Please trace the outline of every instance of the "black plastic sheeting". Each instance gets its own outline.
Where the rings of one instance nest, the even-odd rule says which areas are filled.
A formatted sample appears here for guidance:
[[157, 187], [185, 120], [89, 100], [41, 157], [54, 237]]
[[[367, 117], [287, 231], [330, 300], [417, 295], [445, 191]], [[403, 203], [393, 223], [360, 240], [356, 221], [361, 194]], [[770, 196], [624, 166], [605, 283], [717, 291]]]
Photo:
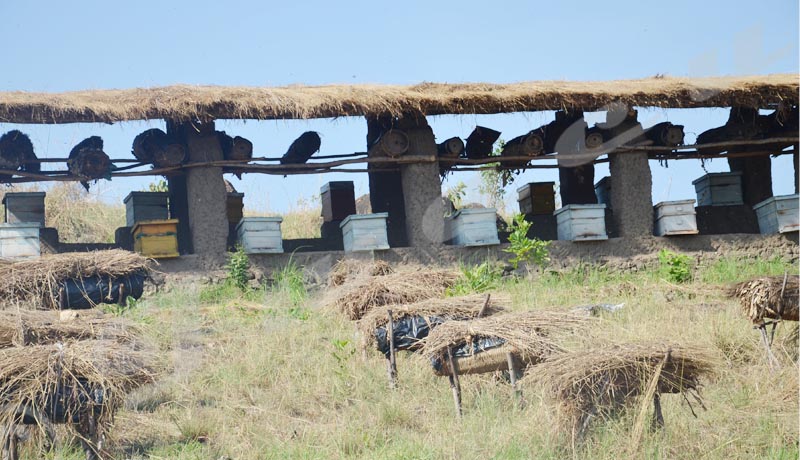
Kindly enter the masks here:
[[[30, 404], [24, 404], [18, 411], [18, 423], [29, 425], [34, 425], [44, 422], [43, 417], [52, 423], [60, 424], [71, 423], [79, 423], [81, 414], [94, 413], [101, 408], [104, 401], [104, 392], [102, 388], [91, 385], [85, 381], [80, 381], [77, 386], [68, 386], [60, 385], [55, 392], [48, 395], [45, 399], [43, 408], [35, 408]], [[76, 406], [79, 410], [75, 411]]]
[[100, 303], [116, 303], [124, 305], [128, 297], [138, 299], [142, 296], [147, 275], [143, 273], [136, 273], [123, 277], [94, 277], [79, 279], [68, 279], [61, 284], [60, 309], [89, 309]]
[[[504, 345], [506, 341], [504, 339], [495, 337], [481, 337], [469, 343], [466, 343], [452, 349], [453, 357], [469, 357], [487, 350]], [[442, 361], [438, 358], [431, 358], [431, 364], [436, 372], [442, 372]]]
[[[410, 350], [421, 340], [428, 336], [431, 328], [443, 323], [445, 319], [438, 317], [407, 316], [402, 319], [394, 321], [393, 327], [393, 331], [395, 350]], [[387, 330], [388, 325], [376, 329], [375, 333], [377, 340], [378, 349], [388, 358], [390, 353]]]

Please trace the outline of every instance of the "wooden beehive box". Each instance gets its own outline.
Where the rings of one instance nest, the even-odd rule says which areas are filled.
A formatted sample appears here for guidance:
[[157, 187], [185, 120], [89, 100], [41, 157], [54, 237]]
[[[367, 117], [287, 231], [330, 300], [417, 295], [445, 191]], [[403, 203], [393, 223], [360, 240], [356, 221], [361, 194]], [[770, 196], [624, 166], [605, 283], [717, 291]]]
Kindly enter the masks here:
[[234, 225], [238, 224], [243, 217], [243, 211], [244, 205], [243, 203], [244, 193], [232, 192], [228, 192], [226, 198], [226, 210], [228, 222]]
[[557, 219], [558, 240], [585, 241], [604, 240], [608, 239], [605, 223], [605, 209], [607, 207], [603, 204], [570, 204], [555, 211], [555, 215]]
[[359, 215], [353, 214], [348, 216], [341, 222], [340, 227], [342, 229], [344, 252], [379, 250], [389, 249], [386, 222], [389, 213], [376, 213]]
[[338, 221], [342, 221], [348, 216], [356, 213], [354, 189], [354, 185], [352, 181], [333, 181], [325, 184], [321, 189], [321, 193], [322, 215], [324, 222]]
[[795, 195], [775, 196], [756, 204], [753, 208], [757, 214], [759, 229], [762, 234], [769, 234], [795, 232], [799, 230], [798, 202], [800, 195], [794, 194]]
[[699, 233], [697, 225], [696, 214], [694, 206], [695, 200], [691, 200], [669, 201], [657, 203], [655, 207], [655, 234], [659, 236], [690, 235]]
[[555, 209], [555, 203], [554, 182], [535, 182], [524, 185], [517, 190], [520, 213], [533, 215], [552, 214]]
[[7, 223], [38, 223], [41, 227], [45, 226], [45, 192], [11, 192], [4, 195], [3, 202], [5, 209], [4, 221]]
[[39, 236], [40, 224], [36, 222], [29, 222], [27, 223], [8, 223], [0, 224], [0, 258], [17, 259], [26, 259], [39, 257], [41, 253]]
[[693, 181], [697, 196], [697, 206], [716, 206], [739, 205], [743, 204], [742, 183], [742, 172], [724, 172], [722, 173], [709, 173]]
[[164, 220], [159, 220], [136, 222], [132, 230], [134, 241], [134, 250], [139, 253], [147, 257], [156, 258], [173, 258], [179, 256], [177, 234], [178, 219], [166, 219]]
[[165, 220], [169, 218], [168, 201], [168, 192], [130, 192], [124, 200], [126, 208], [126, 226], [132, 227], [138, 222], [158, 220]]
[[609, 209], [611, 206], [610, 196], [611, 186], [611, 179], [609, 175], [600, 179], [594, 186], [595, 190], [595, 194], [597, 198], [598, 204], [605, 204]]
[[283, 248], [281, 230], [281, 224], [283, 219], [280, 217], [245, 217], [241, 219], [236, 228], [239, 243], [247, 254], [269, 253], [283, 253]]
[[499, 244], [499, 240], [497, 231], [496, 212], [495, 208], [478, 208], [476, 209], [464, 209], [457, 211], [450, 217], [446, 219], [446, 232], [449, 242], [454, 245], [465, 246], [478, 246]]

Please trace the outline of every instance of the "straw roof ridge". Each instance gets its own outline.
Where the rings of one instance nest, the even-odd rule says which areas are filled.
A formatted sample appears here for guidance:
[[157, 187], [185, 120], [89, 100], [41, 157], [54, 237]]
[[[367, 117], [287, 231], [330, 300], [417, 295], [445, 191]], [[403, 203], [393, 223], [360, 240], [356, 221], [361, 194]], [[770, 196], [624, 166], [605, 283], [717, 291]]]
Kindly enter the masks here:
[[113, 122], [156, 119], [183, 121], [223, 119], [304, 119], [387, 114], [421, 113], [427, 115], [458, 114], [487, 114], [568, 109], [592, 111], [615, 102], [642, 107], [680, 108], [745, 106], [765, 108], [783, 101], [796, 105], [798, 101], [798, 79], [796, 74], [773, 74], [761, 76], [714, 77], [698, 78], [655, 77], [643, 79], [597, 82], [543, 81], [502, 84], [480, 83], [460, 83], [456, 84], [424, 82], [416, 85], [345, 85], [262, 87], [234, 87], [175, 85], [166, 87], [77, 91], [60, 93], [0, 92], [0, 122], [48, 124], [82, 122]]
[[[393, 304], [374, 307], [365, 314], [357, 323], [357, 327], [362, 336], [362, 346], [365, 350], [376, 343], [375, 331], [381, 327], [386, 327], [388, 320], [388, 312], [391, 311], [393, 320], [399, 321], [407, 317], [419, 316], [427, 319], [434, 317], [446, 320], [464, 320], [477, 317], [486, 301], [487, 294], [471, 294], [463, 296], [428, 299], [408, 304]], [[510, 296], [503, 294], [491, 294], [489, 304], [484, 312], [484, 316], [490, 316], [504, 311], [511, 306]]]
[[781, 275], [756, 278], [733, 285], [728, 291], [728, 296], [738, 298], [743, 312], [753, 323], [759, 323], [766, 318], [770, 319], [798, 321], [800, 317], [800, 275]]
[[442, 359], [448, 348], [460, 346], [481, 338], [500, 338], [513, 351], [524, 359], [543, 359], [553, 354], [565, 352], [560, 343], [560, 338], [585, 329], [600, 320], [557, 311], [528, 311], [522, 312], [502, 314], [465, 321], [448, 321], [434, 329], [424, 341], [422, 353], [425, 357], [432, 359]]
[[37, 308], [55, 308], [58, 304], [58, 289], [63, 282], [69, 279], [81, 279], [94, 277], [113, 278], [128, 276], [137, 273], [149, 274], [153, 269], [155, 262], [134, 252], [117, 249], [109, 250], [44, 255], [35, 259], [10, 262], [6, 261], [0, 262], [0, 300], [11, 306], [20, 302], [32, 303]]

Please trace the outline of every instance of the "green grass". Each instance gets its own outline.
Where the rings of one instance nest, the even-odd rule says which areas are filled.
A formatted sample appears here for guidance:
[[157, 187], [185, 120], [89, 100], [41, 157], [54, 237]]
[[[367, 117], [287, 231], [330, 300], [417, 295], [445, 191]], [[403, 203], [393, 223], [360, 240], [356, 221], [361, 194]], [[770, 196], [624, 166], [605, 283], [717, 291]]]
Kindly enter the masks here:
[[[524, 408], [517, 408], [509, 384], [490, 375], [462, 377], [464, 419], [456, 420], [447, 379], [435, 377], [425, 359], [413, 354], [398, 354], [399, 386], [395, 391], [388, 388], [385, 359], [376, 352], [365, 357], [355, 350], [359, 339], [351, 322], [317, 306], [320, 293], [306, 289], [302, 268], [292, 264], [273, 274], [264, 287], [243, 292], [215, 285], [197, 289], [177, 288], [138, 302], [123, 314], [142, 324], [171, 357], [175, 371], [153, 387], [137, 390], [117, 417], [116, 448], [132, 459], [257, 459], [332, 458], [355, 459], [442, 458], [539, 459], [587, 458], [616, 460], [634, 458], [748, 459], [753, 458], [798, 458], [797, 367], [780, 347], [796, 350], [797, 344], [787, 343], [788, 328], [781, 325], [775, 346], [784, 369], [770, 374], [756, 333], [741, 315], [735, 302], [724, 297], [724, 285], [756, 275], [797, 273], [797, 267], [778, 260], [727, 259], [696, 267], [691, 281], [677, 285], [666, 280], [660, 268], [623, 274], [588, 265], [557, 273], [547, 272], [526, 278], [505, 279], [494, 287], [511, 294], [514, 309], [567, 309], [578, 304], [625, 302], [625, 308], [569, 347], [588, 346], [597, 341], [668, 340], [707, 346], [720, 357], [719, 370], [702, 388], [707, 410], [696, 408], [696, 419], [679, 396], [664, 395], [665, 431], [645, 434], [640, 446], [630, 447], [632, 416], [597, 424], [584, 444], [573, 447], [569, 434], [560, 430], [555, 406], [540, 388], [524, 388]], [[69, 451], [58, 451], [56, 458], [80, 458]]]

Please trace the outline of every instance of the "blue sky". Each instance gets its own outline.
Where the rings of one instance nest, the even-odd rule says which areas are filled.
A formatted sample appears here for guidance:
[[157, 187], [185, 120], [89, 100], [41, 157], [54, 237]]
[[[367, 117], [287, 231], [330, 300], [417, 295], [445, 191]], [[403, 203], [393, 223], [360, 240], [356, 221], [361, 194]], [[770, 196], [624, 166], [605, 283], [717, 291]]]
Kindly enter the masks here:
[[[0, 90], [48, 91], [159, 86], [177, 83], [227, 85], [270, 85], [342, 83], [503, 82], [552, 79], [591, 80], [638, 78], [661, 74], [680, 76], [736, 75], [798, 72], [798, 5], [796, 1], [728, 2], [719, 1], [629, 2], [409, 1], [395, 4], [375, 2], [153, 1], [124, 2], [76, 1], [7, 2], [0, 2], [2, 62]], [[253, 140], [257, 156], [279, 156], [302, 131], [319, 130], [323, 140], [321, 155], [364, 151], [366, 124], [361, 118], [335, 120], [218, 122], [218, 129]], [[162, 125], [161, 121], [99, 125], [19, 126], [0, 123], [0, 133], [16, 127], [30, 134], [39, 157], [65, 157], [71, 146], [89, 135], [101, 135], [112, 158], [130, 157], [130, 145], [137, 132]], [[367, 191], [366, 175], [327, 175], [290, 177], [251, 175], [231, 182], [246, 194], [245, 205], [252, 210], [282, 212], [317, 194], [321, 185], [330, 180], [354, 180], [359, 194]], [[464, 137], [479, 123], [501, 131], [507, 140], [551, 120], [553, 113], [524, 113], [493, 116], [429, 117], [439, 140], [458, 135]], [[653, 162], [653, 201], [695, 198], [691, 181], [705, 173], [697, 160], [684, 160], [664, 168]], [[646, 126], [665, 120], [686, 125], [688, 143], [701, 131], [724, 124], [728, 110], [640, 110], [640, 120]], [[117, 179], [92, 188], [106, 200], [121, 201], [128, 191], [143, 189], [152, 179]], [[775, 195], [793, 193], [791, 159], [787, 155], [773, 161]], [[509, 189], [508, 200], [513, 206], [516, 186], [526, 182], [557, 180], [556, 170], [524, 172]], [[462, 180], [469, 185], [469, 201], [478, 201], [476, 173], [453, 174], [445, 187]], [[716, 160], [707, 165], [707, 171], [727, 171], [727, 161]], [[603, 113], [586, 115], [589, 122], [604, 120]], [[607, 168], [599, 165], [596, 178], [607, 174]]]

